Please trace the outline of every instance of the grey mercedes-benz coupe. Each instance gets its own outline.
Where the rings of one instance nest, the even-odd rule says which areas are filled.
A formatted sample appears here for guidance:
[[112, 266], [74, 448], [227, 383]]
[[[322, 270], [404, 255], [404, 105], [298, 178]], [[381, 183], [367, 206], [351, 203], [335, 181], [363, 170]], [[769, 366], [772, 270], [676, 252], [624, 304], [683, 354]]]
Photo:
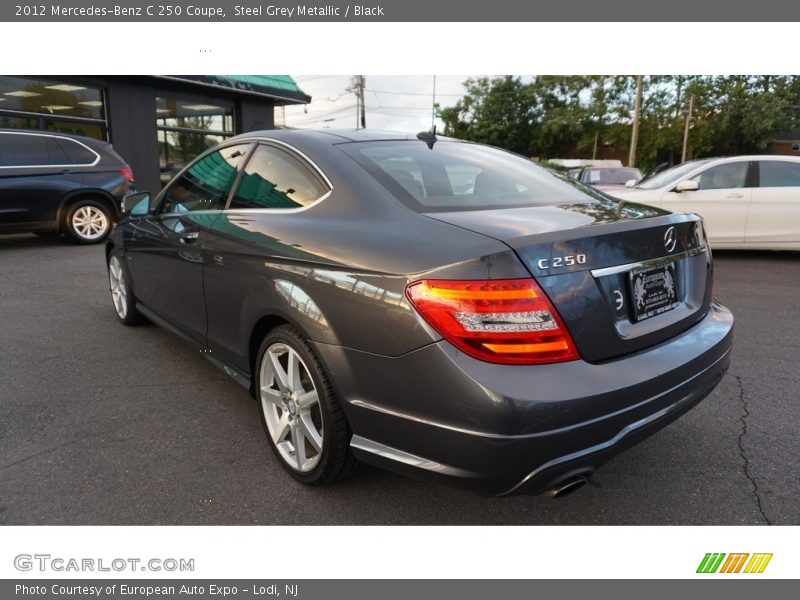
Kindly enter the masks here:
[[728, 368], [733, 326], [732, 313], [712, 299], [712, 261], [700, 217], [617, 201], [505, 151], [428, 134], [408, 135], [363, 131], [295, 131], [261, 131], [235, 137], [199, 156], [155, 196], [143, 192], [125, 198], [125, 215], [106, 243], [113, 306], [122, 323], [135, 324], [143, 316], [185, 338], [256, 397], [270, 446], [285, 469], [304, 484], [327, 484], [349, 474], [360, 460], [406, 473], [444, 480], [492, 494], [570, 492], [616, 453], [658, 430], [696, 404], [716, 386]]

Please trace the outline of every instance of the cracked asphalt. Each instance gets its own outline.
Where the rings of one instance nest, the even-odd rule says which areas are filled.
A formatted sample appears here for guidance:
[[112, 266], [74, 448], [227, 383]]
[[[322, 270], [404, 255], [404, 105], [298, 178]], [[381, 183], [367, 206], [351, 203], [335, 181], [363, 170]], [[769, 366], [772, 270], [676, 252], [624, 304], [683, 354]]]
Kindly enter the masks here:
[[251, 397], [184, 343], [154, 326], [126, 328], [117, 323], [108, 295], [102, 247], [77, 247], [64, 241], [24, 235], [0, 237], [0, 524], [552, 524], [800, 524], [800, 310], [800, 253], [716, 252], [716, 297], [735, 311], [736, 339], [730, 372], [709, 397], [675, 423], [607, 464], [583, 490], [555, 501], [546, 497], [487, 498], [369, 468], [352, 479], [330, 488], [305, 488], [289, 478], [271, 455]]

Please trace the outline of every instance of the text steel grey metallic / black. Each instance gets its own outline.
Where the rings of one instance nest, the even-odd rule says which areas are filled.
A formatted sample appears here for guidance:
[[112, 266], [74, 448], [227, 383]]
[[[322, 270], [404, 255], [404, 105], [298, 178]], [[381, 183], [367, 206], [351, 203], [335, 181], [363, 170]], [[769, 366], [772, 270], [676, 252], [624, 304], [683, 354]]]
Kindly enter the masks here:
[[126, 216], [108, 239], [109, 276], [116, 313], [128, 325], [144, 316], [184, 337], [255, 395], [271, 447], [286, 470], [305, 484], [329, 483], [347, 474], [361, 461], [494, 494], [573, 490], [614, 454], [660, 429], [700, 401], [717, 385], [728, 367], [733, 325], [732, 313], [712, 300], [712, 261], [700, 217], [619, 201], [502, 150], [434, 136], [328, 130], [259, 132], [238, 136], [198, 157], [154, 198], [143, 192], [126, 198]]

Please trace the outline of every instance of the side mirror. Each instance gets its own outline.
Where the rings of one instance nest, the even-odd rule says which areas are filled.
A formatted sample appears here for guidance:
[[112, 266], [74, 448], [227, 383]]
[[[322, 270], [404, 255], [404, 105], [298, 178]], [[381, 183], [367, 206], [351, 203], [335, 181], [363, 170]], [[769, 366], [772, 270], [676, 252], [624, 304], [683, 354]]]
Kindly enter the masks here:
[[144, 191], [126, 195], [122, 201], [122, 210], [123, 214], [134, 216], [142, 216], [148, 214], [150, 211], [151, 196], [149, 192]]
[[625, 187], [628, 188], [633, 188], [637, 182], [637, 179], [630, 179], [625, 182]]
[[683, 192], [694, 191], [699, 190], [699, 182], [692, 180], [686, 180], [679, 182], [675, 188], [675, 191], [679, 193]]

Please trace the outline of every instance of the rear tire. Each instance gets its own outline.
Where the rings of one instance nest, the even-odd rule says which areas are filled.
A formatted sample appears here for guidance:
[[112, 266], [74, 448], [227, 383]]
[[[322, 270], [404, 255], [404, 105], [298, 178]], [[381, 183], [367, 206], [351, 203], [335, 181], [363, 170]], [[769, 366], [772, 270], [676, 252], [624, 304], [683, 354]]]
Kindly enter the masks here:
[[273, 451], [281, 465], [297, 480], [308, 485], [320, 485], [331, 484], [352, 474], [359, 464], [350, 450], [349, 444], [352, 433], [330, 382], [313, 350], [299, 331], [290, 325], [276, 327], [267, 335], [261, 345], [256, 362], [255, 387], [262, 423]]
[[109, 283], [113, 308], [118, 318], [122, 323], [128, 326], [138, 325], [144, 322], [144, 318], [136, 308], [136, 303], [130, 285], [128, 276], [123, 257], [116, 250], [112, 250], [109, 256], [108, 269]]
[[68, 210], [64, 225], [65, 231], [73, 241], [82, 244], [93, 244], [102, 242], [111, 232], [114, 222], [109, 209], [102, 203], [96, 200], [82, 199], [75, 202]]

